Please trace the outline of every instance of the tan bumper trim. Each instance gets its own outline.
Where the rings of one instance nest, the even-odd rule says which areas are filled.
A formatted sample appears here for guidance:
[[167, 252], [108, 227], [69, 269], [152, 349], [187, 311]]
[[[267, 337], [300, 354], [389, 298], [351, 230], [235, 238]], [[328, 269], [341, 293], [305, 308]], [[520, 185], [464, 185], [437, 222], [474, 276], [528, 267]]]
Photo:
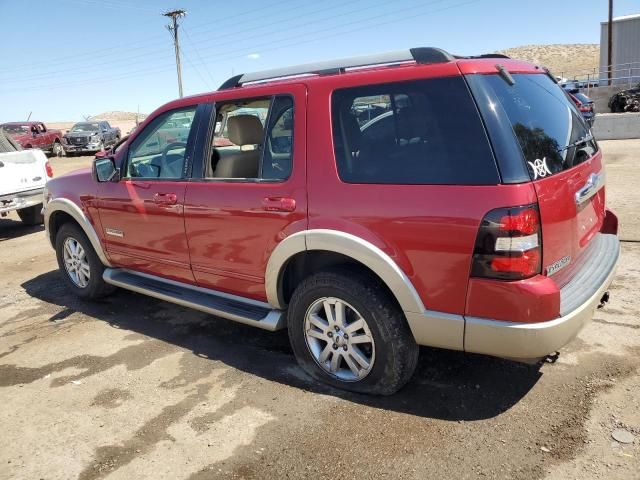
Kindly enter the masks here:
[[515, 359], [529, 359], [543, 357], [558, 350], [574, 338], [579, 332], [592, 318], [595, 310], [604, 294], [608, 289], [615, 275], [616, 263], [607, 276], [605, 280], [591, 297], [568, 314], [555, 320], [537, 323], [524, 323], [500, 321], [471, 317], [465, 317], [465, 332], [464, 347], [465, 351]]

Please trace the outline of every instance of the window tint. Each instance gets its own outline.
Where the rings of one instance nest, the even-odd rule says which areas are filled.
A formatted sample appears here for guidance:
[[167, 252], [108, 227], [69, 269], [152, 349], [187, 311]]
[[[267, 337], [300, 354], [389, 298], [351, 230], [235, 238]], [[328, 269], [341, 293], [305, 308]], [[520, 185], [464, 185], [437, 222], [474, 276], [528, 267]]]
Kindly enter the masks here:
[[128, 153], [127, 176], [141, 178], [182, 179], [185, 162], [186, 147], [196, 109], [195, 105], [188, 108], [167, 112], [154, 120], [132, 143]]
[[289, 177], [292, 168], [293, 126], [293, 99], [285, 96], [236, 101], [217, 105], [211, 159], [210, 164], [206, 166], [206, 178], [283, 180]]
[[277, 97], [272, 104], [267, 131], [267, 143], [263, 153], [262, 172], [261, 178], [266, 179], [277, 179], [282, 180], [288, 178], [292, 169], [293, 129], [293, 100], [289, 97]]
[[485, 83], [495, 95], [507, 115], [522, 151], [532, 179], [563, 171], [585, 161], [597, 151], [597, 146], [594, 140], [590, 138], [589, 130], [573, 102], [569, 100], [560, 87], [555, 84], [545, 74], [514, 74], [515, 85], [511, 86], [497, 75], [478, 75], [475, 80]]
[[472, 98], [462, 78], [453, 77], [361, 87], [335, 91], [332, 100], [332, 111], [334, 146], [339, 175], [343, 181], [353, 183], [412, 184], [497, 184], [499, 180], [497, 169], [482, 123]]

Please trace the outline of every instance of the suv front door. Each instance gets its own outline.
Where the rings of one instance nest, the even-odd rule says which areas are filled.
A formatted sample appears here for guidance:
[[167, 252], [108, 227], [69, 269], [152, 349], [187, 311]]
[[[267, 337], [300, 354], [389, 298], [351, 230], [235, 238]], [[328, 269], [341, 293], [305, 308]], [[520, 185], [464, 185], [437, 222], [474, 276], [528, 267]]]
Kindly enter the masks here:
[[[305, 85], [288, 85], [285, 90], [266, 87], [259, 96], [244, 98], [227, 94], [216, 99], [215, 110], [211, 118], [215, 125], [207, 142], [210, 153], [203, 158], [209, 159], [197, 169], [194, 163], [194, 177], [187, 187], [185, 203], [185, 222], [194, 277], [200, 286], [261, 300], [266, 300], [264, 281], [266, 266], [271, 253], [280, 241], [294, 233], [306, 229], [307, 223], [305, 134], [306, 136]], [[254, 159], [257, 166], [253, 175], [249, 165]], [[250, 132], [237, 132], [246, 127]], [[247, 179], [239, 175], [251, 175]]]
[[[188, 248], [184, 227], [184, 198], [188, 172], [194, 152], [194, 145], [197, 132], [197, 105], [163, 112], [149, 123], [132, 141], [123, 155], [120, 181], [100, 183], [98, 208], [109, 258], [117, 266], [165, 277], [174, 280], [193, 283], [194, 279], [190, 269]], [[174, 124], [180, 120], [184, 141], [175, 141]]]

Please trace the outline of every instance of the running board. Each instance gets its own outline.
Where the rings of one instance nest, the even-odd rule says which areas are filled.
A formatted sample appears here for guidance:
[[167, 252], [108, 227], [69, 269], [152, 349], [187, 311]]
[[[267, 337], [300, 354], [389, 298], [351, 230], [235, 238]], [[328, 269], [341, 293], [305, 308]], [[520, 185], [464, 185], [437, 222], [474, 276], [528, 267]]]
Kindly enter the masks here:
[[117, 268], [105, 268], [103, 278], [106, 283], [129, 290], [200, 311], [270, 331], [279, 330], [286, 327], [284, 311], [274, 309], [267, 303], [202, 288], [150, 275]]

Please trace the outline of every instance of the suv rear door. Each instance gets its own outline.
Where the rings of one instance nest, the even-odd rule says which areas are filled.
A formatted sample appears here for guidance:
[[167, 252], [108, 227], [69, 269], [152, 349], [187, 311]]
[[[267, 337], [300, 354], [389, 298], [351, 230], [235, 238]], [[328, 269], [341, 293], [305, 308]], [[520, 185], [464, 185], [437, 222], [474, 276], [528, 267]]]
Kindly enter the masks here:
[[[480, 89], [490, 92], [492, 108], [506, 119], [506, 124], [511, 126], [523, 157], [510, 159], [515, 162], [524, 161], [537, 194], [542, 225], [543, 249], [543, 274], [553, 275], [565, 266], [573, 265], [554, 278], [560, 287], [568, 281], [570, 272], [578, 265], [592, 239], [598, 234], [604, 221], [605, 207], [604, 175], [601, 153], [581, 115], [559, 87], [546, 74], [513, 74], [513, 85], [497, 73], [488, 75], [471, 75], [467, 77], [477, 99], [483, 97], [477, 94]], [[487, 105], [479, 105], [482, 111]]]
[[[264, 300], [266, 296], [264, 281], [266, 266], [271, 253], [278, 243], [289, 235], [305, 229], [307, 224], [305, 145], [306, 123], [305, 108], [306, 86], [293, 84], [279, 87], [267, 87], [247, 93], [242, 90], [222, 94], [216, 101], [211, 118], [210, 135], [204, 148], [209, 152], [200, 168], [195, 164], [192, 181], [187, 186], [185, 205], [185, 223], [194, 277], [200, 286]], [[245, 118], [246, 122], [257, 126], [256, 115], [260, 120], [264, 131], [259, 144], [256, 135], [247, 136], [246, 145], [239, 145], [235, 134], [224, 134], [232, 128], [226, 118], [239, 115], [255, 118]], [[243, 162], [242, 151], [259, 153], [259, 166], [251, 178], [240, 177], [245, 168], [237, 169], [231, 165], [236, 159]]]

